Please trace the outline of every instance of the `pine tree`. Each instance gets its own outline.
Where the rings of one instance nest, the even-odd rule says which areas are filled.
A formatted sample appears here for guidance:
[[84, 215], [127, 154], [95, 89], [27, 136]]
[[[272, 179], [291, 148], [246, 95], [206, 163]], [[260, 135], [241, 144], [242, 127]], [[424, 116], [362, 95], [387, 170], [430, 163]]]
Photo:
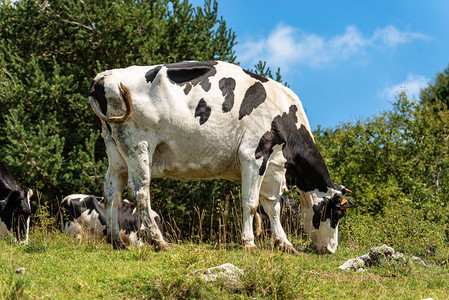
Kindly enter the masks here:
[[103, 142], [99, 135], [99, 128], [95, 117], [90, 108], [86, 96], [94, 74], [107, 69], [125, 67], [131, 65], [147, 65], [187, 60], [211, 60], [218, 59], [232, 62], [236, 59], [233, 47], [235, 43], [235, 34], [217, 14], [218, 2], [206, 0], [203, 7], [194, 7], [187, 1], [172, 0], [130, 1], [106, 1], [20, 0], [13, 2], [8, 1], [0, 3], [0, 123], [0, 156], [20, 183], [41, 192], [45, 201], [51, 201], [71, 193], [85, 193], [101, 195], [101, 182], [106, 170], [106, 161]]

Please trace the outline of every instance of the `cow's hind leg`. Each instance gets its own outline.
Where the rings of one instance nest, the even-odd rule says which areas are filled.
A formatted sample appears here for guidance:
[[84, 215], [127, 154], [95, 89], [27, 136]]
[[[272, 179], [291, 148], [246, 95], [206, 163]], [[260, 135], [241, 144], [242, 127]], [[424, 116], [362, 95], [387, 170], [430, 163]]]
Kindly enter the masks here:
[[156, 250], [169, 250], [169, 247], [167, 243], [164, 239], [155, 219], [155, 214], [151, 211], [150, 192], [150, 181], [151, 177], [150, 172], [151, 161], [153, 152], [148, 146], [148, 142], [141, 141], [137, 149], [138, 152], [134, 159], [130, 160], [130, 163], [128, 171], [129, 177], [129, 185], [133, 193], [136, 200], [138, 209], [144, 229], [142, 232], [144, 239], [150, 239], [152, 243], [154, 243]]
[[121, 195], [126, 182], [126, 177], [122, 176], [115, 170], [110, 165], [107, 172], [103, 182], [103, 187], [105, 199], [106, 224], [107, 230], [107, 237], [108, 241], [112, 243], [114, 249], [127, 249], [121, 237], [120, 232], [118, 217], [118, 208], [120, 201]]
[[263, 177], [259, 175], [259, 168], [253, 160], [248, 162], [241, 162], [242, 166], [242, 200], [243, 212], [242, 241], [243, 247], [247, 249], [255, 247], [254, 238], [253, 225], [253, 221], [259, 202], [259, 192]]

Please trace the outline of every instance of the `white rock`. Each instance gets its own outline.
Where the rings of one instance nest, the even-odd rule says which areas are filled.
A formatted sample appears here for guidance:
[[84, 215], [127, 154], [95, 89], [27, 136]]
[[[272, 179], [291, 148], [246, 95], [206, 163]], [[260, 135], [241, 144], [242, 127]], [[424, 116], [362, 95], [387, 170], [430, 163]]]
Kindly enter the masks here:
[[[416, 263], [420, 265], [425, 266], [427, 265], [421, 258], [414, 256], [413, 255], [410, 259]], [[427, 298], [430, 299], [432, 298]]]
[[353, 259], [350, 259], [340, 266], [338, 268], [346, 270], [357, 271], [365, 271], [364, 267], [368, 267], [374, 264], [378, 263], [383, 264], [387, 262], [406, 264], [407, 262], [405, 257], [401, 252], [396, 252], [393, 248], [386, 245], [381, 246], [377, 247], [372, 247], [369, 253]]
[[357, 257], [357, 258], [347, 260], [344, 264], [338, 267], [339, 269], [357, 271], [364, 271], [363, 267], [365, 266], [365, 262], [361, 257]]
[[370, 250], [370, 254], [373, 253], [380, 253], [386, 255], [391, 255], [395, 253], [395, 250], [391, 247], [388, 246], [384, 244], [384, 245], [378, 247], [374, 247]]
[[370, 260], [370, 258], [369, 254], [366, 254], [359, 257], [361, 259], [366, 263]]
[[406, 260], [405, 256], [401, 253], [400, 252], [396, 252], [392, 254], [391, 257], [394, 261], [399, 263], [406, 264]]
[[240, 281], [240, 277], [244, 274], [243, 270], [236, 267], [230, 263], [226, 263], [219, 266], [210, 268], [206, 270], [202, 269], [194, 272], [192, 274], [202, 279], [207, 282], [223, 281], [232, 284], [238, 284]]

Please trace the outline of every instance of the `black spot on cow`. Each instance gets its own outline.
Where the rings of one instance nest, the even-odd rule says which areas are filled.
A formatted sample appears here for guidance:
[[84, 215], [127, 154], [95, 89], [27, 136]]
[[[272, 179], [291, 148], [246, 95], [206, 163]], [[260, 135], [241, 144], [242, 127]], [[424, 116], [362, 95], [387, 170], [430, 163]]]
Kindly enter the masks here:
[[183, 92], [187, 95], [190, 91], [192, 87], [201, 84], [202, 87], [206, 92], [210, 90], [211, 85], [208, 79], [216, 74], [216, 70], [214, 66], [218, 63], [216, 62], [180, 62], [166, 65], [167, 69], [167, 75], [170, 81], [181, 86], [186, 86]]
[[195, 113], [194, 118], [199, 117], [199, 124], [202, 125], [207, 121], [211, 113], [211, 107], [209, 107], [204, 99], [201, 99], [198, 103], [198, 104], [195, 110]]
[[185, 95], [189, 95], [188, 94], [192, 88], [192, 85], [190, 83], [186, 83], [186, 85], [184, 89], [184, 90]]
[[163, 66], [158, 66], [150, 70], [145, 74], [145, 78], [147, 83], [149, 82], [153, 82], [153, 81], [157, 74], [160, 70], [162, 67]]
[[256, 82], [255, 84], [248, 88], [248, 89], [245, 94], [240, 107], [239, 114], [239, 120], [240, 120], [245, 116], [250, 115], [252, 111], [265, 101], [267, 94], [264, 87], [263, 86], [260, 82]]
[[208, 78], [205, 79], [205, 80], [200, 83], [200, 84], [204, 91], [208, 92], [210, 90], [211, 86], [211, 84]]
[[246, 70], [243, 70], [245, 73], [253, 78], [258, 80], [263, 83], [263, 82], [267, 82], [268, 80], [268, 79], [262, 76], [258, 75]]
[[219, 87], [225, 99], [225, 100], [222, 105], [222, 109], [223, 113], [229, 112], [233, 108], [234, 102], [234, 92], [236, 84], [236, 81], [232, 78], [222, 78], [219, 82]]
[[326, 198], [317, 205], [313, 205], [313, 209], [314, 213], [312, 223], [315, 229], [319, 229], [320, 225], [320, 222], [324, 222], [329, 218], [331, 227], [335, 229], [340, 219], [345, 216], [346, 212], [346, 208], [354, 207], [356, 204], [350, 200], [339, 194], [335, 194], [332, 198]]
[[329, 187], [335, 188], [323, 159], [310, 134], [304, 125], [297, 128], [296, 123], [298, 122], [296, 114], [298, 109], [295, 105], [291, 105], [288, 113], [284, 113], [275, 117], [272, 122], [270, 131], [266, 132], [261, 138], [255, 153], [256, 159], [263, 158], [262, 164], [259, 170], [259, 174], [263, 175], [266, 169], [268, 159], [272, 152], [275, 145], [282, 145], [283, 155], [287, 161], [285, 166], [286, 168], [286, 181], [289, 188], [296, 186], [301, 190], [305, 192], [317, 189], [325, 193]]

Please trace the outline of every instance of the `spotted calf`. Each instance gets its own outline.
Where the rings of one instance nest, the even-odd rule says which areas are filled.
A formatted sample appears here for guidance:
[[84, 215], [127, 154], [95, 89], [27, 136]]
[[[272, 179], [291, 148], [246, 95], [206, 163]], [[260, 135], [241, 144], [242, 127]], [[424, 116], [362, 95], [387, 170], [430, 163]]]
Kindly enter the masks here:
[[[80, 240], [85, 236], [89, 236], [100, 239], [106, 237], [106, 216], [103, 198], [91, 195], [73, 194], [64, 198], [61, 203], [61, 229], [67, 234]], [[141, 246], [144, 244], [139, 236], [139, 230], [143, 230], [144, 228], [136, 209], [135, 205], [127, 200], [123, 200], [118, 212], [119, 216], [119, 221], [120, 235], [126, 245]], [[159, 215], [153, 211], [154, 217], [160, 229], [162, 229], [161, 221]]]

